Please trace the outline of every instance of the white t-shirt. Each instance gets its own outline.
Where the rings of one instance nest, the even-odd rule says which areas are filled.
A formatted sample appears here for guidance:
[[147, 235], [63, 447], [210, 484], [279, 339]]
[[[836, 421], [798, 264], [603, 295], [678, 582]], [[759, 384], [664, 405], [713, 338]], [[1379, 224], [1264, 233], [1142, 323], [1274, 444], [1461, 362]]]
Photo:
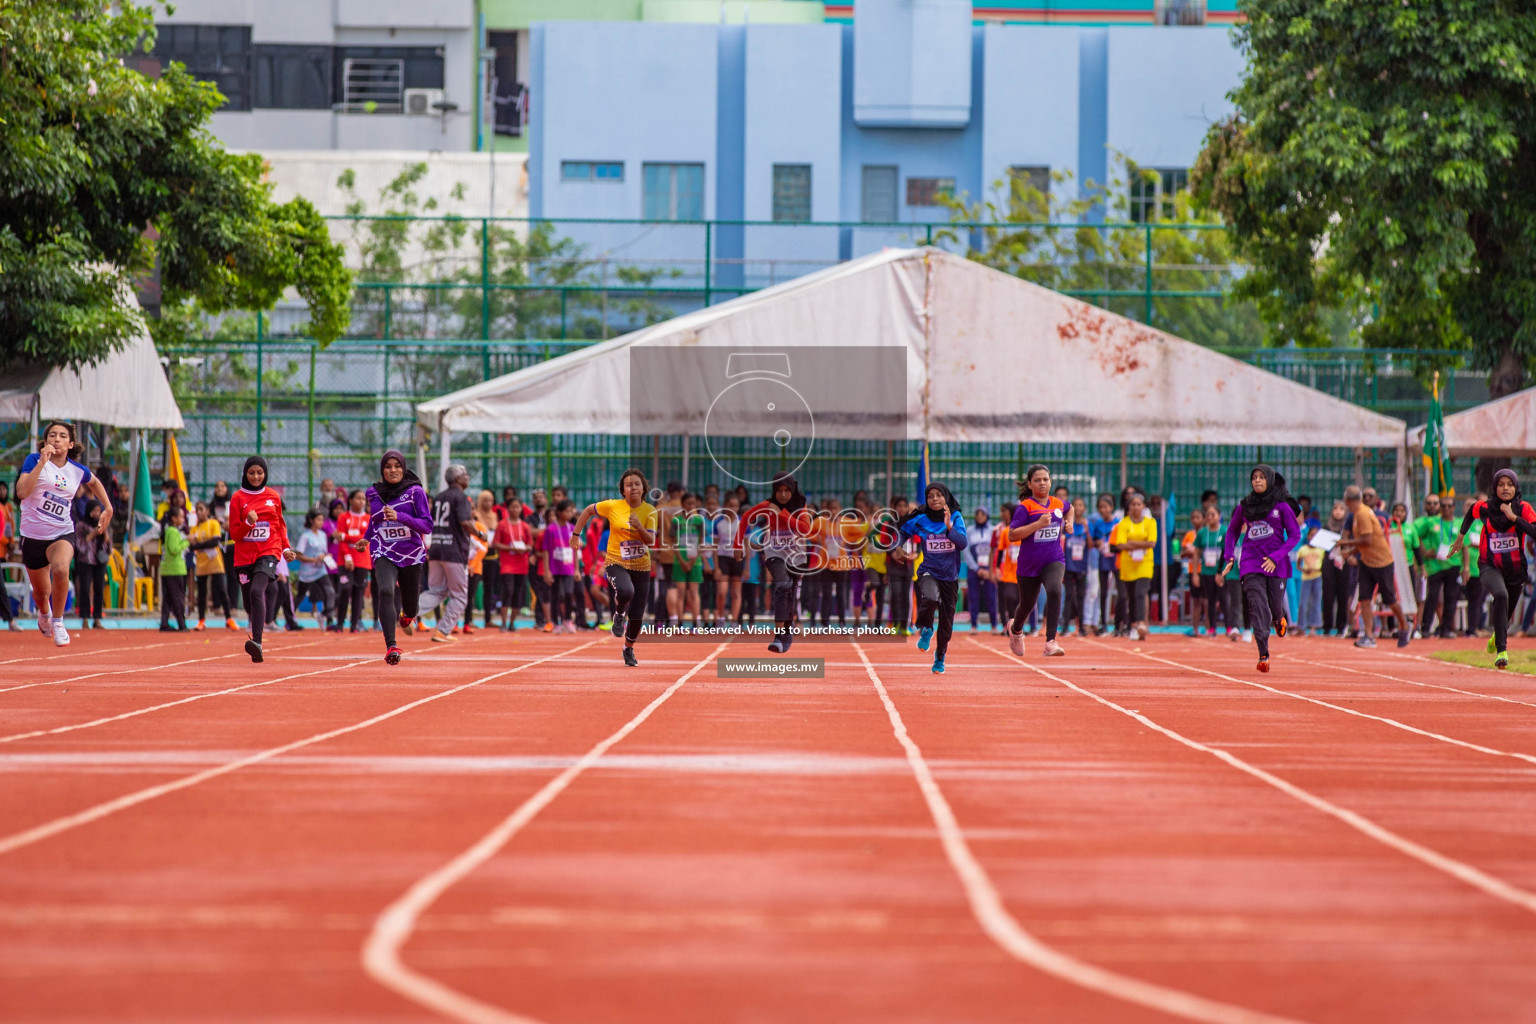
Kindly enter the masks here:
[[[93, 477], [87, 467], [73, 460], [67, 460], [62, 468], [51, 461], [44, 463], [31, 492], [21, 500], [20, 528], [23, 538], [50, 541], [75, 532], [71, 510], [72, 503], [81, 487]], [[39, 453], [33, 452], [24, 460], [22, 471], [29, 474], [42, 461]]]

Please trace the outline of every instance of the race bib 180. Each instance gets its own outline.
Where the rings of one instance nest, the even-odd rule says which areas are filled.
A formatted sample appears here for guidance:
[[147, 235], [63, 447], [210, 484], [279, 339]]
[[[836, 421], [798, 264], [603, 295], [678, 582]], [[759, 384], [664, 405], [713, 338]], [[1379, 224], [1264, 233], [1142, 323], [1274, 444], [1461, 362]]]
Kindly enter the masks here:
[[380, 538], [387, 542], [406, 541], [412, 533], [409, 527], [395, 523], [391, 523], [380, 527], [379, 534]]

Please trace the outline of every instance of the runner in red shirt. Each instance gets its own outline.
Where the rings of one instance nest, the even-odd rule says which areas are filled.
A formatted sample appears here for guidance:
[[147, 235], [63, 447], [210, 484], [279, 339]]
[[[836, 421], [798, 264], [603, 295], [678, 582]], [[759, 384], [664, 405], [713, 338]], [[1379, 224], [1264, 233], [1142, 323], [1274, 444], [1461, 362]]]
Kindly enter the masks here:
[[252, 456], [246, 460], [241, 487], [232, 497], [229, 506], [229, 530], [234, 543], [234, 561], [250, 621], [250, 634], [244, 648], [255, 664], [263, 661], [262, 638], [267, 616], [268, 589], [278, 575], [277, 568], [278, 560], [291, 561], [294, 557], [288, 538], [281, 496], [267, 485], [268, 466], [261, 456]]
[[338, 547], [341, 553], [342, 568], [348, 581], [338, 601], [337, 622], [338, 630], [346, 616], [349, 598], [351, 605], [351, 633], [361, 632], [364, 597], [368, 590], [372, 566], [371, 555], [366, 537], [370, 516], [367, 509], [366, 491], [358, 487], [350, 496], [348, 509], [340, 513], [336, 519]]
[[533, 549], [534, 540], [532, 530], [519, 516], [509, 516], [500, 521], [491, 543], [500, 553], [500, 583], [502, 590], [503, 630], [516, 632], [515, 620], [519, 610], [526, 601], [529, 572], [529, 554]]

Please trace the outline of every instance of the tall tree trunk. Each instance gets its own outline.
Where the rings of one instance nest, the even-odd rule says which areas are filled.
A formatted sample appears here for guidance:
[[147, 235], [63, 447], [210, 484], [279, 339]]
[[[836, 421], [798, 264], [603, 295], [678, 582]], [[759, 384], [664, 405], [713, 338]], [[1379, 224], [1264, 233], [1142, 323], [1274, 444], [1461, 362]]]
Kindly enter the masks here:
[[[1524, 363], [1512, 345], [1505, 344], [1488, 377], [1490, 400], [1498, 399], [1521, 390], [1525, 383]], [[1475, 470], [1476, 489], [1485, 493], [1491, 493], [1494, 474], [1500, 469], [1507, 468], [1511, 465], [1510, 460], [1504, 457], [1483, 457], [1478, 459]]]

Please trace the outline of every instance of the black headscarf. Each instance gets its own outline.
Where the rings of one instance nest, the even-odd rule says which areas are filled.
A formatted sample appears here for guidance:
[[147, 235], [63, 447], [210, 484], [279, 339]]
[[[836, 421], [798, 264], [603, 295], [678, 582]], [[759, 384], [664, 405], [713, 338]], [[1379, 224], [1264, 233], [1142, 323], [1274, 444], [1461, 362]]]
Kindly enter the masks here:
[[[924, 491], [921, 502], [906, 515], [902, 520], [903, 525], [925, 514], [932, 522], [947, 523], [958, 507], [957, 500], [951, 491], [943, 484], [936, 482], [929, 482]], [[927, 502], [927, 495], [936, 489], [944, 496], [948, 509], [948, 513], [941, 513], [930, 508]]]
[[[251, 493], [261, 493], [265, 488], [270, 478], [270, 473], [266, 461], [260, 455], [252, 455], [246, 461], [241, 476], [241, 489]], [[249, 469], [254, 466], [258, 466], [263, 469], [264, 474], [263, 487], [259, 489], [254, 489], [249, 486], [247, 476]]]
[[776, 494], [779, 487], [787, 485], [793, 491], [789, 502], [781, 507], [787, 512], [797, 512], [806, 506], [807, 500], [801, 492], [795, 477], [789, 474], [782, 474], [775, 477], [771, 486], [769, 500], [777, 504]]
[[1523, 498], [1519, 485], [1518, 477], [1512, 469], [1505, 468], [1496, 471], [1493, 482], [1493, 490], [1487, 502], [1487, 520], [1494, 529], [1501, 531], [1508, 531], [1514, 527], [1514, 522], [1502, 512], [1503, 501], [1497, 496], [1497, 485], [1500, 477], [1507, 477], [1515, 487], [1514, 496], [1508, 503], [1519, 517]]
[[1262, 474], [1266, 481], [1266, 490], [1262, 493], [1250, 490], [1249, 494], [1243, 498], [1240, 504], [1246, 520], [1253, 522], [1267, 518], [1277, 505], [1283, 502], [1291, 507], [1292, 511], [1299, 514], [1300, 510], [1299, 504], [1292, 499], [1286, 489], [1285, 478], [1272, 467], [1266, 464], [1261, 464], [1254, 467], [1253, 471]]
[[[382, 455], [380, 465], [380, 478], [373, 486], [382, 501], [387, 504], [393, 501], [410, 488], [414, 486], [421, 486], [420, 479], [409, 467], [402, 453], [398, 450], [390, 449]], [[399, 483], [391, 484], [383, 479], [383, 466], [391, 457], [400, 462], [404, 473]]]

